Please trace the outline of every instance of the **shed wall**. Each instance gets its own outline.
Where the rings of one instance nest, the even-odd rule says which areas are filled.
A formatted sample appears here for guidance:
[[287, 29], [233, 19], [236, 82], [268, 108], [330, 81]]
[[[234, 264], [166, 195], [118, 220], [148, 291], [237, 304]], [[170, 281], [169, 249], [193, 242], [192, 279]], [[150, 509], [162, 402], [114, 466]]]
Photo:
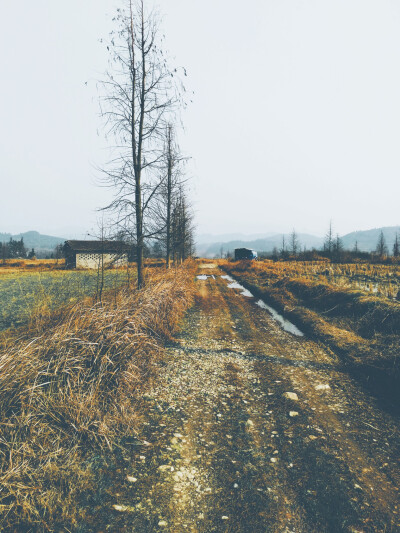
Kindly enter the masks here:
[[[102, 254], [98, 253], [76, 253], [76, 268], [91, 269], [98, 269], [101, 265], [101, 258]], [[103, 263], [104, 267], [117, 267], [126, 266], [128, 261], [127, 254], [113, 254], [107, 253], [103, 255]]]

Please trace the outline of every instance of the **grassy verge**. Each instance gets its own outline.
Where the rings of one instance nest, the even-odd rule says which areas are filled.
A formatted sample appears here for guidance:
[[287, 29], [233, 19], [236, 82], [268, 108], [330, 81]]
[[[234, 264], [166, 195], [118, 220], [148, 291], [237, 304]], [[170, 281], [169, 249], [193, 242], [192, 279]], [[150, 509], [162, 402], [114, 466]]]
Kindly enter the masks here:
[[168, 274], [153, 271], [142, 291], [129, 292], [122, 290], [111, 298], [106, 298], [101, 306], [82, 302], [53, 318], [48, 318], [16, 336], [3, 337], [0, 358], [0, 500], [1, 530], [6, 531], [38, 531], [79, 530], [79, 524], [90, 524], [94, 508], [101, 499], [101, 480], [109, 474], [104, 466], [107, 454], [124, 453], [125, 442], [138, 438], [141, 415], [141, 399], [157, 370], [162, 357], [164, 341], [172, 338], [186, 309], [191, 305], [193, 292], [193, 266], [188, 265]]
[[335, 350], [355, 376], [362, 378], [372, 391], [381, 398], [388, 400], [395, 406], [399, 404], [400, 396], [400, 366], [399, 362], [400, 320], [400, 303], [373, 296], [366, 296], [364, 292], [347, 289], [342, 289], [322, 282], [286, 277], [271, 277], [266, 273], [244, 262], [233, 263], [221, 261], [221, 267], [239, 280], [244, 286], [276, 308], [311, 337], [325, 343]]
[[[12, 327], [19, 327], [28, 323], [31, 319], [39, 314], [51, 314], [62, 306], [76, 303], [86, 297], [94, 297], [99, 291], [100, 277], [96, 270], [76, 271], [55, 270], [45, 271], [29, 271], [23, 270], [11, 271], [3, 270], [0, 276], [0, 331]], [[117, 291], [122, 285], [127, 283], [129, 277], [130, 281], [134, 280], [136, 272], [133, 268], [128, 277], [127, 269], [111, 269], [104, 271], [104, 290], [112, 290]]]

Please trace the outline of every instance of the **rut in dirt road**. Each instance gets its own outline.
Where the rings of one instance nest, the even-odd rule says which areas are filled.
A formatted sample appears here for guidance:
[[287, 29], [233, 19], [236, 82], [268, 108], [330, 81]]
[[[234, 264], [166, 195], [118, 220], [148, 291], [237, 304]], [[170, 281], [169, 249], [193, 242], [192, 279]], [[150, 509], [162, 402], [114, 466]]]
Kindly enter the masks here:
[[373, 399], [343, 371], [340, 360], [324, 346], [284, 331], [267, 311], [256, 306], [254, 300], [229, 287], [229, 282], [217, 268], [203, 268], [200, 274], [210, 276], [199, 280], [195, 307], [188, 315], [184, 329], [177, 343], [168, 349], [168, 356], [152, 391], [146, 398], [145, 432], [142, 441], [113, 479], [114, 489], [109, 491], [111, 513], [107, 515], [108, 530], [144, 532], [319, 532], [379, 532], [400, 531], [399, 502], [400, 470], [398, 462], [400, 439], [399, 421], [378, 408]]

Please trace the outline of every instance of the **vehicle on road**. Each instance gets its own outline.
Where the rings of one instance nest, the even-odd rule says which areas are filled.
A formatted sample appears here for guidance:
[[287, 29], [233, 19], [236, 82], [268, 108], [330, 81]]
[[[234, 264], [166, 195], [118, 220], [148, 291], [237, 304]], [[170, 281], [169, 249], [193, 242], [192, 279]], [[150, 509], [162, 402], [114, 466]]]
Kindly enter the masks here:
[[241, 260], [257, 260], [258, 256], [257, 252], [253, 250], [245, 248], [238, 248], [234, 250], [234, 256], [236, 261]]

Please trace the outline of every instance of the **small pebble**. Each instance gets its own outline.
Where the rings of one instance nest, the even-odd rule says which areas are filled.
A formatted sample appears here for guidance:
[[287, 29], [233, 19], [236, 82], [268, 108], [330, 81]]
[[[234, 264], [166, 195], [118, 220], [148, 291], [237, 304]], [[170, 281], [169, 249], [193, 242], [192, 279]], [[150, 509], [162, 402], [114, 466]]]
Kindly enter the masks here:
[[172, 465], [162, 465], [157, 468], [161, 471], [166, 471], [168, 470], [173, 471], [173, 467], [170, 466]]
[[295, 401], [298, 401], [298, 397], [296, 393], [292, 392], [285, 392], [284, 395], [285, 398]]
[[315, 385], [315, 390], [329, 390], [330, 388], [331, 387], [327, 384], [320, 384], [316, 386]]

